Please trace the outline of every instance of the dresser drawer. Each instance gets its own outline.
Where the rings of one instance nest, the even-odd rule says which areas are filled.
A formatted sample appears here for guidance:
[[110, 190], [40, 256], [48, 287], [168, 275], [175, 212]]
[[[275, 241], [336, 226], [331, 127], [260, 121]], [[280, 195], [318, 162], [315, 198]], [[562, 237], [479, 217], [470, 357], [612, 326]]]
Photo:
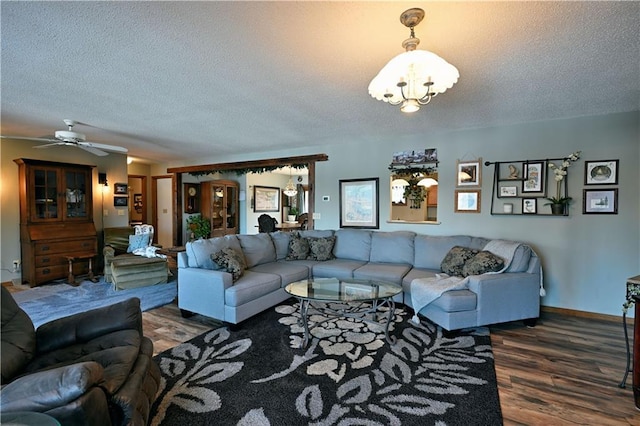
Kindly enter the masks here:
[[54, 279], [66, 277], [68, 274], [68, 265], [61, 265], [53, 265], [44, 267], [40, 267], [35, 269], [36, 281], [37, 283], [49, 281]]
[[[81, 252], [76, 252], [54, 253], [46, 255], [35, 256], [35, 268], [44, 267], [58, 265], [68, 265], [68, 257], [72, 257], [81, 255], [84, 256], [88, 255], [92, 253], [97, 257], [97, 253], [90, 251], [85, 251]], [[93, 260], [96, 261], [95, 257]]]
[[87, 238], [70, 241], [35, 242], [35, 250], [34, 254], [37, 256], [61, 253], [76, 253], [97, 252], [97, 240], [94, 238]]

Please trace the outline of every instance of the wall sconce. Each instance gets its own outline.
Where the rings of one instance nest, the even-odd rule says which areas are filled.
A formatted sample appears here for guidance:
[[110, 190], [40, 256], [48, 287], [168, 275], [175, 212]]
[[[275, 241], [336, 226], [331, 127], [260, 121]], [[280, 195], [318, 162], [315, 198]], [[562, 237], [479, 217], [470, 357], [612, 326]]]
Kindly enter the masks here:
[[106, 173], [99, 173], [98, 176], [98, 180], [99, 184], [104, 186], [108, 186]]

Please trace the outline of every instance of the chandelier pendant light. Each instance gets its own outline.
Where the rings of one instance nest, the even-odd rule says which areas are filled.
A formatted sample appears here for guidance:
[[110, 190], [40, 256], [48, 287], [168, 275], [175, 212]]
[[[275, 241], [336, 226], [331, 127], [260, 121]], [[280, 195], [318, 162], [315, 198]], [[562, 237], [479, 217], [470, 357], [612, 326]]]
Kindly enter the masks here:
[[283, 192], [286, 196], [291, 197], [296, 196], [298, 191], [297, 191], [296, 187], [293, 182], [291, 168], [290, 169], [290, 176], [289, 180], [284, 189]]
[[415, 37], [414, 28], [424, 19], [425, 11], [419, 8], [411, 8], [401, 14], [400, 19], [401, 23], [410, 29], [410, 38], [403, 41], [402, 46], [406, 51], [391, 59], [371, 82], [368, 89], [371, 96], [395, 106], [401, 105], [400, 110], [408, 113], [418, 111], [422, 105], [426, 105], [439, 93], [443, 93], [458, 81], [459, 73], [456, 67], [450, 64], [434, 53], [424, 50], [416, 50], [417, 46], [421, 41]]

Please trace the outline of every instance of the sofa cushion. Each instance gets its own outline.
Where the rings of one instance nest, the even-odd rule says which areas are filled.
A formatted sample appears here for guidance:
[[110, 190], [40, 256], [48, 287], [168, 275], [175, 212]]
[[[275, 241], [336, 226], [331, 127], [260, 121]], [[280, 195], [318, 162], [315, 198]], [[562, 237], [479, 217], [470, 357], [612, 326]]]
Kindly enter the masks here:
[[292, 232], [290, 237], [289, 244], [288, 253], [286, 257], [287, 260], [299, 260], [306, 259], [309, 255], [309, 243], [307, 239], [300, 236], [300, 234], [296, 232]]
[[229, 247], [221, 250], [211, 255], [214, 262], [219, 265], [220, 269], [232, 274], [234, 282], [238, 280], [243, 274], [247, 266], [244, 256], [242, 252]]
[[399, 264], [412, 265], [414, 260], [414, 241], [415, 233], [408, 231], [396, 231], [394, 232], [372, 232], [371, 241], [371, 246], [370, 261], [380, 263], [395, 263]]
[[21, 372], [23, 368], [34, 356], [36, 352], [36, 335], [34, 326], [29, 316], [22, 310], [6, 288], [7, 287], [1, 286], [1, 328], [0, 337], [1, 339], [0, 350], [1, 367], [0, 384], [4, 385], [10, 381]]
[[481, 251], [470, 259], [466, 261], [462, 269], [462, 274], [465, 278], [470, 275], [479, 275], [490, 272], [497, 272], [504, 268], [504, 260], [500, 257], [488, 251]]
[[129, 244], [127, 248], [127, 253], [131, 253], [137, 250], [146, 248], [149, 244], [150, 234], [139, 234], [135, 235], [129, 235]]
[[275, 232], [269, 233], [275, 247], [276, 255], [276, 260], [281, 260], [285, 259], [288, 253], [289, 242], [290, 238], [290, 232], [284, 232], [279, 231]]
[[225, 298], [224, 305], [236, 307], [253, 301], [261, 297], [280, 289], [281, 285], [281, 279], [279, 275], [251, 271], [247, 270], [241, 278], [232, 286], [225, 290]]
[[428, 269], [435, 269], [440, 270], [442, 261], [452, 247], [456, 246], [471, 247], [471, 237], [467, 236], [438, 236], [416, 235], [414, 239], [415, 251], [415, 258], [413, 266], [417, 268]]
[[456, 246], [451, 248], [441, 263], [441, 271], [452, 276], [463, 276], [463, 269], [467, 261], [475, 256], [479, 251], [464, 247]]
[[236, 235], [226, 235], [228, 236], [205, 239], [201, 239], [186, 243], [185, 250], [188, 257], [188, 266], [190, 267], [217, 270], [221, 268], [211, 259], [211, 255], [225, 248], [232, 248], [241, 251], [242, 249]]
[[401, 286], [403, 277], [407, 274], [412, 267], [410, 265], [402, 264], [380, 263], [367, 263], [354, 271], [353, 274], [354, 278], [358, 279], [377, 280], [390, 282]]
[[334, 259], [324, 262], [319, 262], [312, 267], [313, 277], [324, 278], [331, 278], [346, 279], [353, 278], [353, 272], [359, 268], [366, 264], [366, 262], [357, 260], [345, 259]]
[[246, 260], [246, 264], [248, 268], [264, 263], [273, 262], [276, 260], [276, 250], [271, 237], [266, 232], [253, 235], [237, 235]]
[[335, 236], [331, 236], [329, 237], [321, 238], [307, 237], [308, 242], [309, 246], [309, 254], [308, 259], [321, 261], [325, 261], [330, 260], [334, 258], [333, 254], [333, 250], [335, 242]]
[[532, 253], [532, 251], [530, 247], [526, 245], [522, 244], [516, 250], [513, 257], [511, 262], [505, 272], [526, 272], [528, 269]]
[[332, 230], [301, 230], [303, 231], [299, 231], [300, 236], [306, 238], [310, 237], [315, 238], [323, 238], [330, 237], [334, 235], [334, 231]]
[[251, 271], [279, 275], [281, 278], [281, 286], [283, 287], [294, 281], [306, 280], [310, 275], [310, 267], [301, 261], [284, 261], [280, 262], [276, 262], [261, 264], [251, 268]]
[[372, 231], [351, 229], [340, 229], [335, 232], [336, 240], [334, 248], [334, 254], [337, 258], [344, 259], [348, 259], [368, 262], [370, 258]]

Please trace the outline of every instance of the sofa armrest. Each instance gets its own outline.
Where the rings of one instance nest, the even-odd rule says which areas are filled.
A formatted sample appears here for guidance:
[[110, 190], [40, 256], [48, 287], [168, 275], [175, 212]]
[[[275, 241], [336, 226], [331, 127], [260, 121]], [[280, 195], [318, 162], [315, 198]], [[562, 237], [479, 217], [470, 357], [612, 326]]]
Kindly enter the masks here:
[[131, 298], [121, 302], [61, 318], [42, 325], [36, 331], [36, 349], [38, 353], [45, 353], [77, 343], [83, 343], [100, 336], [121, 330], [137, 330], [142, 336], [142, 318], [139, 298]]
[[66, 405], [78, 399], [92, 388], [98, 386], [103, 378], [103, 367], [95, 362], [83, 362], [76, 364], [37, 372], [20, 377], [6, 385], [0, 391], [0, 411], [4, 412], [21, 411], [28, 411], [43, 412]]
[[227, 272], [198, 268], [178, 268], [178, 304], [180, 309], [182, 309], [224, 321], [225, 293], [226, 289], [233, 285], [232, 275]]

